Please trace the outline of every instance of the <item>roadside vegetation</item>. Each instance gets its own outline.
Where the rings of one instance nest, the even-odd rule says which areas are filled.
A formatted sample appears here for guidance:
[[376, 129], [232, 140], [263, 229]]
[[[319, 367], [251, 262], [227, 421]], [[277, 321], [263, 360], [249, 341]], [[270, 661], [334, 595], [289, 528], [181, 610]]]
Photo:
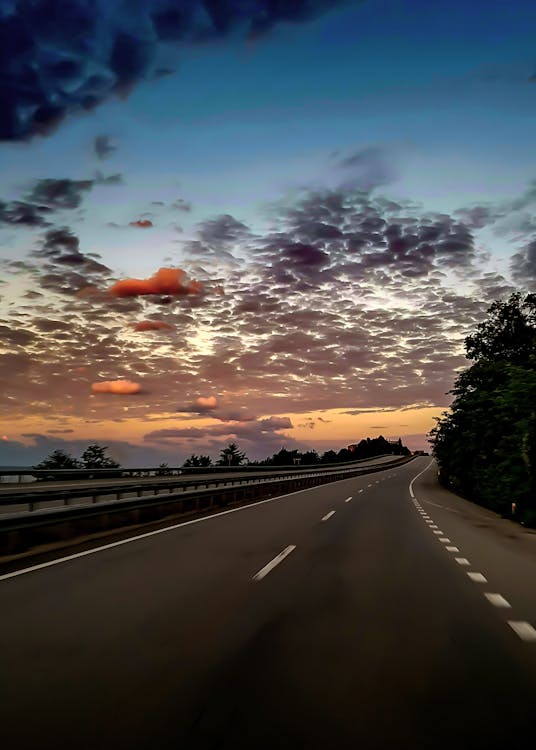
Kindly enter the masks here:
[[[329, 450], [320, 455], [314, 450], [303, 452], [284, 448], [262, 461], [249, 461], [246, 455], [234, 441], [220, 451], [219, 457], [214, 464], [210, 455], [192, 454], [181, 464], [185, 468], [198, 468], [218, 466], [281, 466], [327, 464], [358, 460], [388, 454], [408, 456], [410, 452], [400, 439], [395, 443], [391, 443], [382, 436], [375, 438], [366, 438], [350, 448], [343, 448], [337, 452]], [[78, 469], [121, 469], [120, 464], [106, 454], [108, 447], [92, 444], [84, 451], [78, 460], [64, 450], [55, 450], [46, 458], [33, 468], [53, 471], [57, 470]], [[172, 471], [167, 463], [161, 463], [155, 470], [160, 477], [170, 475]]]
[[451, 392], [454, 397], [450, 410], [442, 414], [431, 434], [434, 455], [438, 462], [441, 482], [470, 499], [506, 516], [512, 516], [526, 525], [536, 526], [536, 294], [522, 295], [516, 292], [506, 301], [497, 301], [488, 309], [488, 317], [465, 342], [466, 356], [474, 363], [459, 375]]

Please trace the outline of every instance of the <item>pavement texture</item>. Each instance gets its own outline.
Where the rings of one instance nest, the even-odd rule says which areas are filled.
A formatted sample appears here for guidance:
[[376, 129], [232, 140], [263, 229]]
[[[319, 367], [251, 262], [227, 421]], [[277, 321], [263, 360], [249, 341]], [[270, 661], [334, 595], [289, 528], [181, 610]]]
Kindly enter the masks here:
[[0, 577], [0, 724], [2, 748], [141, 748], [451, 748], [533, 748], [536, 681], [536, 641], [531, 638], [536, 622], [536, 535], [467, 502], [439, 487], [431, 458], [422, 457], [402, 467], [338, 482], [189, 522], [64, 561]]

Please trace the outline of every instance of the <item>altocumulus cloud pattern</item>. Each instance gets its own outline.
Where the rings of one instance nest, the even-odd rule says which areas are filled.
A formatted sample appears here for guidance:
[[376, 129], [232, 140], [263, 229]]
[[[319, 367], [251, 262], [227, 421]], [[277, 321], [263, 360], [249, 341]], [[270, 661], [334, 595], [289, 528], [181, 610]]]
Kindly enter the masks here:
[[50, 132], [70, 113], [90, 111], [113, 94], [125, 95], [142, 79], [172, 71], [162, 67], [162, 53], [184, 43], [205, 42], [233, 34], [248, 37], [261, 35], [280, 22], [303, 22], [344, 3], [345, 0], [0, 0], [0, 140], [19, 141]]

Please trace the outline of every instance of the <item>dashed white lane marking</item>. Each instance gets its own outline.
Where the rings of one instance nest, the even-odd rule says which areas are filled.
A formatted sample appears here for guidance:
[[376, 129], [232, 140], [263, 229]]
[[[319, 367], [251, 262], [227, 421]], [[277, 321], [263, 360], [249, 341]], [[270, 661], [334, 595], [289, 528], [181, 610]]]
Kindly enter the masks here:
[[334, 515], [336, 511], [333, 510], [329, 512], [324, 516], [323, 516], [321, 520], [323, 521], [327, 521], [328, 520]]
[[431, 524], [430, 527], [432, 529], [437, 529], [440, 528], [436, 525], [435, 524]]
[[359, 489], [358, 492], [361, 493], [363, 492], [363, 489]]
[[466, 558], [460, 557], [456, 557], [455, 559], [458, 564], [463, 566], [467, 566], [470, 565], [469, 560]]
[[468, 577], [473, 581], [479, 583], [487, 583], [487, 580], [484, 575], [478, 572], [467, 572]]
[[349, 497], [348, 496], [345, 500], [345, 503], [347, 503], [351, 501], [352, 500], [352, 496]]
[[450, 538], [444, 537], [442, 537], [438, 540], [441, 542], [447, 544], [451, 542]]
[[454, 546], [446, 546], [446, 550], [450, 552], [458, 552], [460, 551], [458, 547]]
[[440, 530], [433, 530], [433, 534], [438, 535], [442, 535], [444, 532]]
[[368, 484], [367, 486], [368, 488], [372, 487], [372, 484]]
[[523, 641], [532, 642], [536, 642], [536, 629], [529, 623], [525, 621], [508, 621], [508, 624], [514, 631]]
[[510, 603], [501, 595], [497, 593], [491, 593], [485, 592], [484, 595], [489, 602], [493, 605], [497, 607], [504, 608], [511, 608]]
[[294, 550], [296, 549], [296, 545], [289, 545], [266, 565], [253, 576], [252, 581], [260, 581], [269, 573], [280, 563]]

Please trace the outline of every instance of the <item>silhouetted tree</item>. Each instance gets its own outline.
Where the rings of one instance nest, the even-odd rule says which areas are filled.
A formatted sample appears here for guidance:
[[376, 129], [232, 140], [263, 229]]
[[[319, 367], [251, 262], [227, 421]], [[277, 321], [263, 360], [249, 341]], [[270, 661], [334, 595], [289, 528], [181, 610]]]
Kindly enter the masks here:
[[110, 457], [106, 456], [107, 446], [100, 446], [97, 444], [90, 444], [81, 455], [81, 464], [83, 468], [90, 469], [103, 469], [120, 468], [120, 464]]
[[217, 462], [217, 465], [227, 465], [236, 466], [240, 465], [247, 460], [246, 454], [240, 450], [237, 444], [231, 441], [228, 446], [220, 451], [220, 457]]
[[183, 467], [208, 467], [212, 465], [212, 459], [207, 455], [199, 455], [193, 454], [183, 462]]
[[80, 462], [65, 451], [60, 449], [56, 449], [46, 458], [34, 467], [36, 469], [59, 470], [63, 469], [80, 468], [81, 466]]
[[466, 339], [467, 356], [475, 362], [457, 377], [452, 393], [454, 398], [449, 411], [442, 414], [431, 434], [434, 454], [438, 462], [442, 481], [466, 496], [503, 513], [509, 513], [514, 501], [520, 518], [530, 524], [536, 523], [536, 295], [513, 294], [507, 302], [496, 302], [488, 309], [488, 318], [477, 327], [476, 333]]

